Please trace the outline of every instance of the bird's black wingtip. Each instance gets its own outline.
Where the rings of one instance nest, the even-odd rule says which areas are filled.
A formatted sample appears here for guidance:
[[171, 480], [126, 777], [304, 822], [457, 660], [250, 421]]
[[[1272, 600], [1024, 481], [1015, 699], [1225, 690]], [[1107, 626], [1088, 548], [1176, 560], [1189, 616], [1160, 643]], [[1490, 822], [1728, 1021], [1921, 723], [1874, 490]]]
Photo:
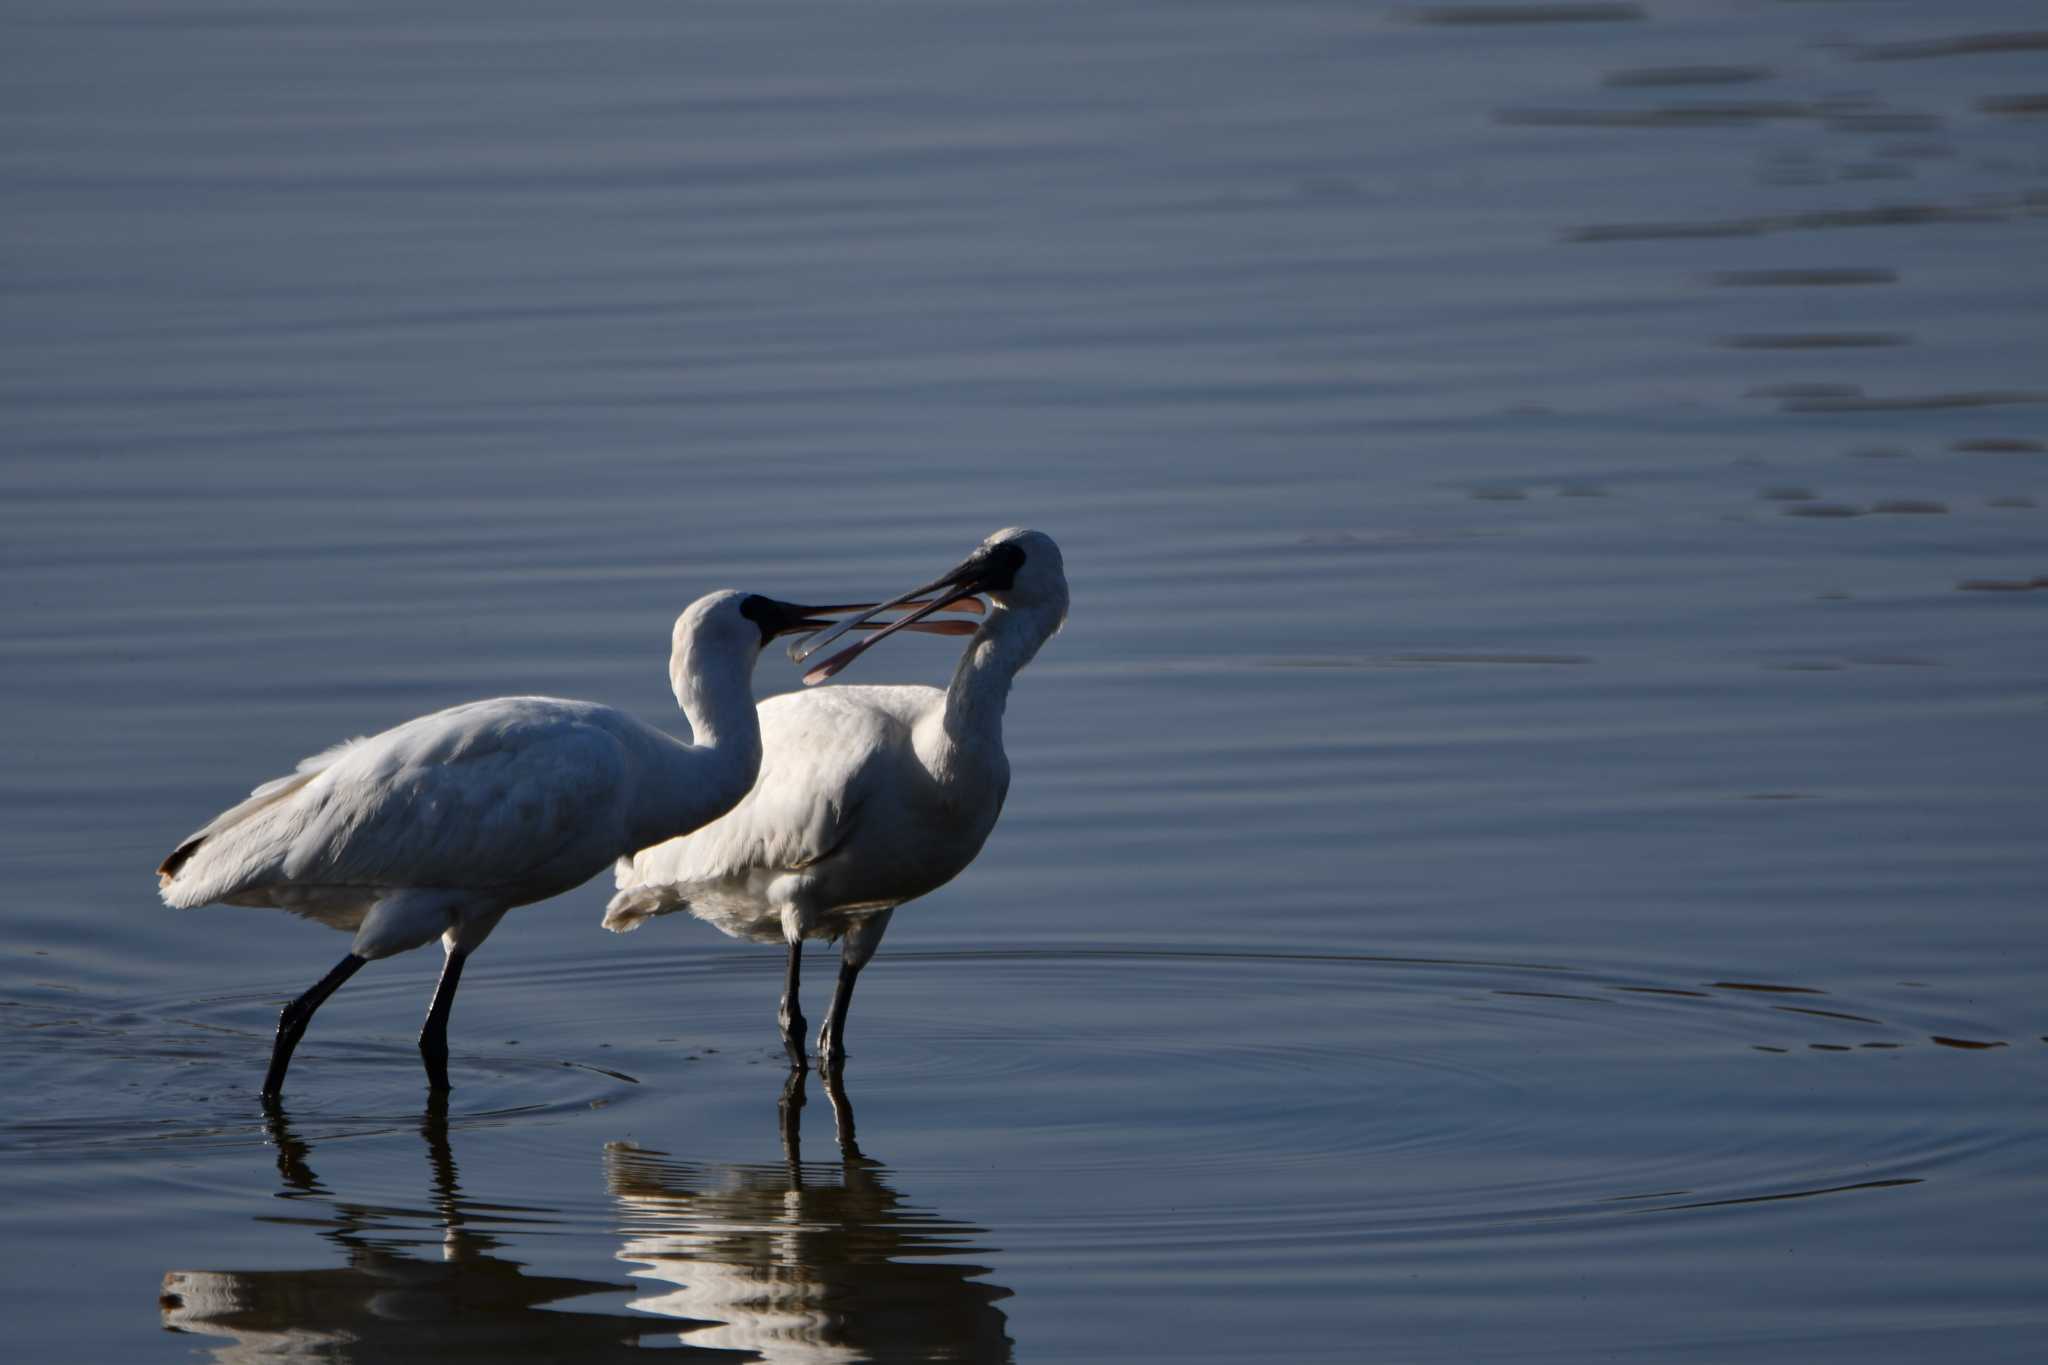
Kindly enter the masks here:
[[164, 860], [157, 870], [161, 884], [168, 884], [197, 851], [206, 838], [202, 835], [191, 839], [181, 845]]

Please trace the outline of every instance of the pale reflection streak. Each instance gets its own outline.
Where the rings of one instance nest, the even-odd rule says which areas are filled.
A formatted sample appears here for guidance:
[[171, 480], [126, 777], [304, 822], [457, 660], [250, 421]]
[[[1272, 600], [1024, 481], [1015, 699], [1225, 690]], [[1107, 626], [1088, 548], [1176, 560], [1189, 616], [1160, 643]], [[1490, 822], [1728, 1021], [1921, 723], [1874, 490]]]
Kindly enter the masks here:
[[802, 1162], [800, 1126], [807, 1074], [794, 1072], [781, 1103], [784, 1161], [779, 1165], [728, 1165], [693, 1162], [619, 1142], [606, 1148], [606, 1177], [622, 1218], [620, 1260], [635, 1264], [634, 1276], [674, 1286], [632, 1302], [636, 1310], [673, 1317], [716, 1320], [717, 1326], [686, 1328], [678, 1338], [687, 1345], [748, 1351], [769, 1362], [837, 1363], [868, 1360], [1007, 1361], [1013, 1357], [1004, 1314], [994, 1305], [1011, 1291], [979, 1280], [987, 1268], [951, 1259], [974, 1249], [969, 1239], [983, 1230], [944, 1220], [907, 1204], [885, 1179], [886, 1168], [862, 1155], [855, 1143], [852, 1110], [838, 1081], [825, 1079], [837, 1126], [840, 1159], [836, 1166]]
[[[315, 1269], [173, 1270], [165, 1275], [160, 1305], [166, 1330], [229, 1338], [210, 1352], [221, 1363], [298, 1360], [385, 1362], [457, 1358], [508, 1360], [645, 1360], [634, 1344], [651, 1326], [630, 1316], [545, 1307], [570, 1298], [630, 1288], [624, 1284], [526, 1274], [519, 1262], [492, 1253], [502, 1244], [487, 1228], [548, 1221], [552, 1209], [489, 1203], [464, 1196], [458, 1181], [443, 1099], [424, 1114], [420, 1127], [428, 1158], [430, 1184], [426, 1208], [362, 1204], [335, 1197], [311, 1169], [312, 1145], [297, 1135], [281, 1109], [273, 1108], [269, 1120], [282, 1186], [279, 1197], [292, 1202], [291, 1212], [273, 1221], [308, 1224], [346, 1255], [346, 1264]], [[420, 1254], [439, 1227], [439, 1248]]]

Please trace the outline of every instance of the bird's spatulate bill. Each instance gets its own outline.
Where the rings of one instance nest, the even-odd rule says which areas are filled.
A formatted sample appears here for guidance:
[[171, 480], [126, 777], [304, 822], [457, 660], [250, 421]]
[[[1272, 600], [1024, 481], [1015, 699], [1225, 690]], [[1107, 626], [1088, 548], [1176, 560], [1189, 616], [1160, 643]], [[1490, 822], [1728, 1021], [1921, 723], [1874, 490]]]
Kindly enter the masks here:
[[[905, 624], [960, 601], [968, 600], [971, 594], [957, 592], [953, 574], [943, 578], [911, 590], [889, 600], [869, 607], [816, 634], [792, 642], [788, 649], [788, 656], [792, 662], [801, 664], [827, 644], [871, 621], [884, 612], [910, 608], [910, 615], [900, 618], [895, 624]], [[978, 613], [983, 608], [977, 598], [971, 610]]]
[[[920, 630], [926, 628], [923, 618], [951, 606], [954, 602], [971, 598], [973, 590], [970, 586], [954, 596], [934, 598], [912, 613], [886, 625], [876, 633], [835, 654], [803, 675], [803, 683], [808, 686], [824, 682], [849, 665], [868, 649], [900, 630]], [[842, 624], [842, 629], [865, 627], [873, 623], [863, 621]]]
[[872, 637], [830, 657], [804, 674], [801, 680], [804, 685], [813, 686], [825, 682], [849, 665], [874, 641]]
[[[883, 603], [857, 603], [814, 605], [807, 605], [802, 608], [807, 613], [839, 615], [850, 612], [872, 612], [896, 609], [917, 609], [932, 606], [931, 602], [924, 600], [897, 600]], [[936, 609], [978, 615], [985, 613], [985, 604], [977, 597], [970, 596], [957, 598], [946, 602]], [[909, 599], [916, 599], [918, 594], [912, 593]]]
[[[974, 634], [979, 628], [975, 622], [955, 620], [928, 620], [904, 625], [905, 630], [915, 633], [943, 636], [966, 636]], [[879, 631], [889, 629], [894, 623], [874, 621], [862, 623], [857, 629], [869, 631]]]
[[[985, 603], [971, 594], [957, 594], [945, 600], [927, 600], [920, 595], [926, 590], [921, 589], [890, 602], [845, 604], [807, 607], [805, 611], [822, 615], [855, 611], [862, 614], [839, 622], [825, 622], [794, 640], [787, 650], [793, 662], [801, 662], [817, 648], [817, 644], [805, 645], [822, 631], [829, 631], [828, 639], [855, 630], [876, 631], [886, 635], [899, 627], [917, 633], [945, 636], [972, 635], [979, 628], [975, 622], [949, 620], [931, 621], [922, 619], [938, 611], [954, 611], [978, 615], [986, 611]], [[875, 619], [880, 613], [897, 609], [913, 609], [910, 615], [891, 621]]]

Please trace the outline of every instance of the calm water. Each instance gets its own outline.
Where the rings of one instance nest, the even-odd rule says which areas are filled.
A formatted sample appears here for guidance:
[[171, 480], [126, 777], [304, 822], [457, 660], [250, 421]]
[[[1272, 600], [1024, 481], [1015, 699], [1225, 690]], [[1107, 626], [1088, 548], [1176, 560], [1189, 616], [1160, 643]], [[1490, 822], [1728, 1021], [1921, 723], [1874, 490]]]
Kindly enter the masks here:
[[[601, 1359], [650, 1348], [773, 1360], [2022, 1360], [2048, 1329], [2043, 757], [2048, 750], [2047, 24], [2034, 4], [1649, 0], [1639, 5], [1025, 4], [403, 6], [11, 2], [0, 35], [0, 526], [4, 526], [0, 1266], [9, 1359]], [[672, 614], [715, 585], [800, 597], [897, 591], [1014, 522], [1061, 539], [1075, 608], [1012, 700], [1009, 809], [977, 865], [898, 917], [853, 1011], [846, 1092], [786, 1094], [774, 1021], [780, 958], [673, 918], [627, 939], [601, 933], [602, 884], [515, 914], [465, 979], [447, 1112], [427, 1109], [413, 1042], [438, 955], [377, 963], [321, 1012], [274, 1120], [255, 1100], [274, 1012], [344, 951], [342, 937], [268, 911], [162, 909], [150, 869], [193, 826], [307, 752], [449, 703], [513, 691], [590, 697], [677, 725], [663, 672]], [[915, 639], [867, 657], [853, 680], [943, 678], [950, 643]]]

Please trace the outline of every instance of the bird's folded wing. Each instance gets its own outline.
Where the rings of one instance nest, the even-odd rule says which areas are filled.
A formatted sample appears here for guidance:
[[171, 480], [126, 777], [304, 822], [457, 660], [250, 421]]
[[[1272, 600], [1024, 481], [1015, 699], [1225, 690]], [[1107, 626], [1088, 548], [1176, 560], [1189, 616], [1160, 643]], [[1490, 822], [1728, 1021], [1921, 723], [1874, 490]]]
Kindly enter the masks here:
[[594, 726], [555, 723], [544, 726], [511, 724], [468, 735], [408, 735], [408, 726], [352, 748], [293, 796], [295, 822], [281, 871], [295, 881], [350, 885], [510, 885], [529, 880], [602, 829], [615, 825], [625, 762], [614, 736]]

